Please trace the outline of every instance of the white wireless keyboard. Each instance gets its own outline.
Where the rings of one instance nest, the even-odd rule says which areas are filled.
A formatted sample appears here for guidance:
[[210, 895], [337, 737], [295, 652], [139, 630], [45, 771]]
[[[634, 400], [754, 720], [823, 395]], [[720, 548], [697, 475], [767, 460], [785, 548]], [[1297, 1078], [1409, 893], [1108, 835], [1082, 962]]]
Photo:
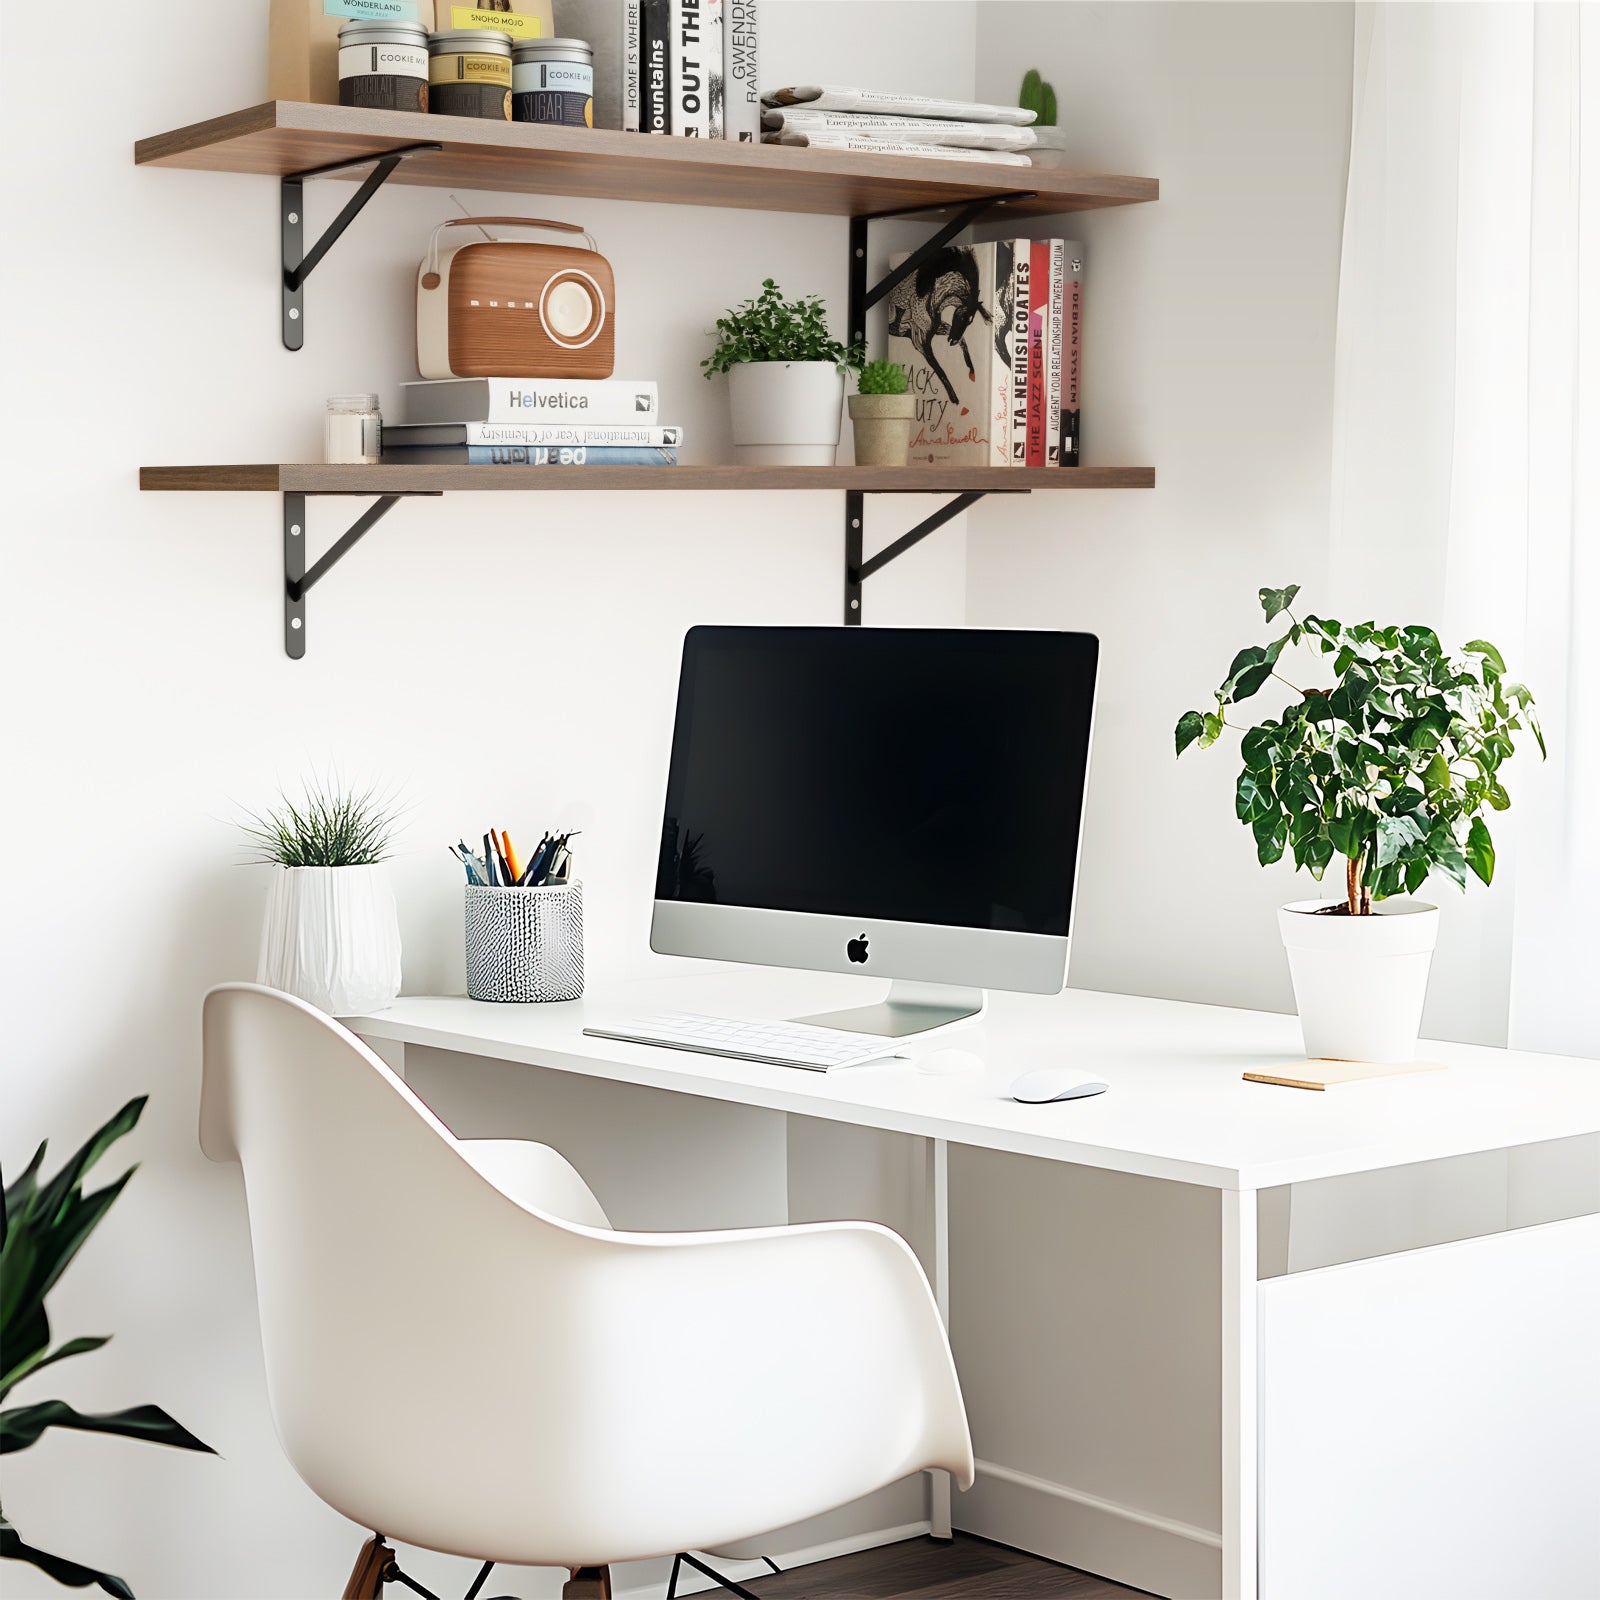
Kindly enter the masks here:
[[881, 1036], [844, 1031], [799, 1022], [738, 1019], [684, 1012], [665, 1013], [629, 1018], [607, 1026], [587, 1026], [582, 1031], [587, 1035], [818, 1071], [857, 1065], [893, 1055], [896, 1041]]

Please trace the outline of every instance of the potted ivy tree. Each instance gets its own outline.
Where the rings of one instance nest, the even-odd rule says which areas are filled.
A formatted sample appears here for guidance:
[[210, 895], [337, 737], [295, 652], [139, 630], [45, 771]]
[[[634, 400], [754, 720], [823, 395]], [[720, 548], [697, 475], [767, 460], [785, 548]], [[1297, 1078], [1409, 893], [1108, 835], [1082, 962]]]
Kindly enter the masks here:
[[[1240, 729], [1242, 766], [1235, 788], [1236, 815], [1252, 831], [1261, 865], [1277, 862], [1287, 852], [1318, 879], [1336, 858], [1343, 860], [1344, 892], [1340, 899], [1292, 901], [1279, 914], [1308, 1056], [1382, 1063], [1408, 1061], [1414, 1056], [1438, 922], [1437, 907], [1412, 898], [1434, 874], [1465, 888], [1469, 872], [1489, 885], [1496, 857], [1485, 813], [1510, 806], [1500, 772], [1524, 728], [1545, 748], [1529, 689], [1509, 679], [1499, 650], [1483, 639], [1449, 652], [1427, 626], [1348, 625], [1291, 611], [1300, 586], [1259, 591], [1267, 623], [1286, 616], [1288, 627], [1269, 643], [1240, 650], [1216, 694], [1216, 711], [1183, 713], [1175, 730], [1176, 750], [1214, 745], [1230, 727]], [[1331, 686], [1298, 688], [1280, 668], [1285, 649], [1304, 645], [1333, 660]], [[1226, 714], [1277, 678], [1295, 695], [1280, 714], [1245, 729]]]
[[853, 426], [856, 464], [864, 465], [906, 465], [917, 401], [908, 391], [907, 371], [898, 361], [878, 360], [866, 363], [859, 373], [857, 393], [849, 397], [848, 407]]
[[815, 295], [789, 300], [769, 277], [759, 296], [741, 303], [716, 322], [717, 340], [711, 355], [701, 363], [707, 378], [727, 373], [736, 459], [743, 465], [832, 465], [839, 440], [846, 374], [862, 365], [860, 352], [846, 347], [830, 333], [821, 299]]

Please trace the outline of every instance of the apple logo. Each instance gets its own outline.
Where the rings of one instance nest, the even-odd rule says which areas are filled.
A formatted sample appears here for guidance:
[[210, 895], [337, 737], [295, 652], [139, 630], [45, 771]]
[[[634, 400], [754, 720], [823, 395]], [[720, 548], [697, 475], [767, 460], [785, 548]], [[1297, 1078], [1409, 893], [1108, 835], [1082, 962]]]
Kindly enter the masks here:
[[853, 963], [862, 964], [866, 963], [868, 959], [868, 936], [864, 934], [847, 942], [846, 951], [848, 960]]

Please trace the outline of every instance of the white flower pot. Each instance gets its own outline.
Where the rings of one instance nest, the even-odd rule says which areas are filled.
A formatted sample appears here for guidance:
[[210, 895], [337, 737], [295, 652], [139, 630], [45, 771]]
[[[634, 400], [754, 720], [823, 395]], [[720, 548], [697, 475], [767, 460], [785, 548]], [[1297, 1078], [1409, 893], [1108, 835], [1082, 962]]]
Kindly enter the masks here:
[[334, 1016], [351, 1016], [387, 1006], [398, 994], [401, 986], [401, 952], [397, 910], [385, 865], [279, 868], [273, 870], [263, 922], [257, 981], [294, 995]]
[[1289, 903], [1279, 910], [1280, 931], [1288, 956], [1307, 1057], [1389, 1064], [1414, 1060], [1438, 922], [1438, 908], [1418, 901], [1392, 898], [1376, 903], [1371, 916], [1319, 914], [1338, 902], [1314, 900]]
[[732, 426], [736, 461], [742, 465], [833, 465], [839, 440], [844, 393], [844, 377], [831, 362], [760, 362], [735, 365], [728, 373]]

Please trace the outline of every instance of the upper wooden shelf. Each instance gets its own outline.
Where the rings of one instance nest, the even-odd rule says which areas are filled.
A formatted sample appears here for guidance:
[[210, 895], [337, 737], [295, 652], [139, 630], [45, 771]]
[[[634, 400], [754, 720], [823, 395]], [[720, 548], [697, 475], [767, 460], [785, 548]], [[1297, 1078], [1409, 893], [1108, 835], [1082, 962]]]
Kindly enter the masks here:
[[545, 468], [516, 466], [385, 465], [362, 466], [309, 463], [141, 467], [141, 490], [200, 491], [261, 491], [310, 494], [421, 494], [454, 491], [546, 490], [550, 491], [679, 490], [853, 490], [875, 493], [1021, 492], [1035, 490], [1153, 488], [1156, 474], [1151, 467], [1092, 467], [1041, 469], [897, 467], [599, 466]]
[[286, 176], [424, 141], [439, 142], [442, 152], [413, 154], [399, 164], [391, 183], [803, 213], [860, 216], [949, 206], [1031, 190], [1031, 197], [1008, 202], [1008, 214], [1043, 215], [1156, 200], [1159, 189], [1156, 179], [1071, 172], [1051, 167], [1019, 167], [647, 135], [277, 101], [137, 141], [134, 160], [143, 165]]

